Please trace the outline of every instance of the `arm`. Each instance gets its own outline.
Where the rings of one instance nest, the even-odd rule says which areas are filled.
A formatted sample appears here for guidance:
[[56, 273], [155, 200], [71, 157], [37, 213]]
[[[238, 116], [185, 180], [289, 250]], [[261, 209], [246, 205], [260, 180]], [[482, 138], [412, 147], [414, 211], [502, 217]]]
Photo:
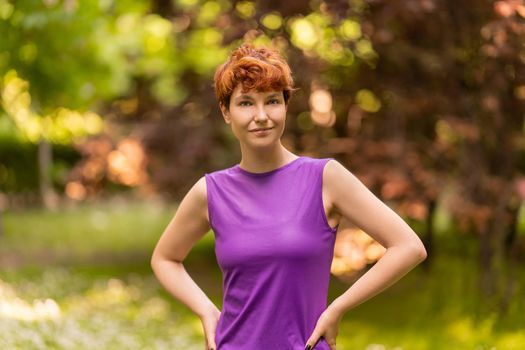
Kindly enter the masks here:
[[210, 315], [219, 315], [219, 310], [187, 273], [182, 263], [194, 244], [200, 240], [210, 229], [207, 214], [207, 198], [205, 178], [201, 177], [189, 191], [181, 202], [173, 218], [161, 236], [153, 252], [151, 260], [151, 266], [156, 277], [164, 288], [173, 296], [187, 306], [202, 319]]
[[326, 164], [323, 175], [323, 182], [327, 188], [330, 200], [337, 211], [364, 231], [386, 248], [385, 254], [360, 278], [344, 293], [333, 301], [332, 305], [341, 316], [347, 311], [378, 294], [396, 282], [418, 264], [426, 258], [426, 251], [423, 244], [418, 236], [405, 221], [373, 194], [361, 181], [337, 161], [331, 160]]

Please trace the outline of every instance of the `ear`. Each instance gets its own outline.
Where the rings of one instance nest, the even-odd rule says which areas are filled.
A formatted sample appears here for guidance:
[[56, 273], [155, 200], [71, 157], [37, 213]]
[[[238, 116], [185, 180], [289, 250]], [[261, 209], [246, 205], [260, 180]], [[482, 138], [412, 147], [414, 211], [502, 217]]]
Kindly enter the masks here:
[[229, 112], [224, 105], [221, 104], [220, 107], [222, 115], [224, 119], [227, 124], [230, 124], [230, 117]]

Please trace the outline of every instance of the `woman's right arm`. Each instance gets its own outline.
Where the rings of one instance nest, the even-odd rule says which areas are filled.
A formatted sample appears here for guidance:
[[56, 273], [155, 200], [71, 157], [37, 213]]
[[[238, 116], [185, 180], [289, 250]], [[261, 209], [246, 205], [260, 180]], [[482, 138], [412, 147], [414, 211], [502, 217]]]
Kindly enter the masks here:
[[192, 248], [210, 229], [207, 208], [207, 198], [205, 178], [203, 175], [194, 185], [185, 196], [178, 207], [174, 216], [161, 236], [153, 252], [151, 260], [151, 266], [157, 279], [170, 294], [188, 307], [198, 316], [202, 319], [214, 318], [220, 315], [219, 310], [187, 273], [182, 263]]

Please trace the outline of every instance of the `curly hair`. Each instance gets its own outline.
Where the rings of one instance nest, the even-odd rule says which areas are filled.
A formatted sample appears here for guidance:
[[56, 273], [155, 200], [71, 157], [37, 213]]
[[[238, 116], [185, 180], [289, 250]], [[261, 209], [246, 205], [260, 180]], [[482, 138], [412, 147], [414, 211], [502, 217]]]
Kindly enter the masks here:
[[278, 51], [263, 47], [257, 48], [252, 43], [244, 43], [233, 51], [227, 61], [218, 67], [214, 75], [214, 85], [216, 97], [220, 105], [225, 107], [229, 110], [230, 99], [234, 89], [240, 82], [243, 93], [253, 89], [257, 91], [283, 91], [283, 96], [286, 105], [294, 90], [294, 83], [289, 65], [282, 57]]

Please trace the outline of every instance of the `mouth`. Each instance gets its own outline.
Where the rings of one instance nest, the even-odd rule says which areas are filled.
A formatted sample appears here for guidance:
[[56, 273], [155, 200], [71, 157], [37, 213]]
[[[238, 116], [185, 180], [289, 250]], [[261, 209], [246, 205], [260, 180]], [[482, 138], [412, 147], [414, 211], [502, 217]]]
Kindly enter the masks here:
[[274, 129], [271, 127], [267, 128], [259, 128], [250, 130], [248, 131], [253, 132], [260, 131]]

